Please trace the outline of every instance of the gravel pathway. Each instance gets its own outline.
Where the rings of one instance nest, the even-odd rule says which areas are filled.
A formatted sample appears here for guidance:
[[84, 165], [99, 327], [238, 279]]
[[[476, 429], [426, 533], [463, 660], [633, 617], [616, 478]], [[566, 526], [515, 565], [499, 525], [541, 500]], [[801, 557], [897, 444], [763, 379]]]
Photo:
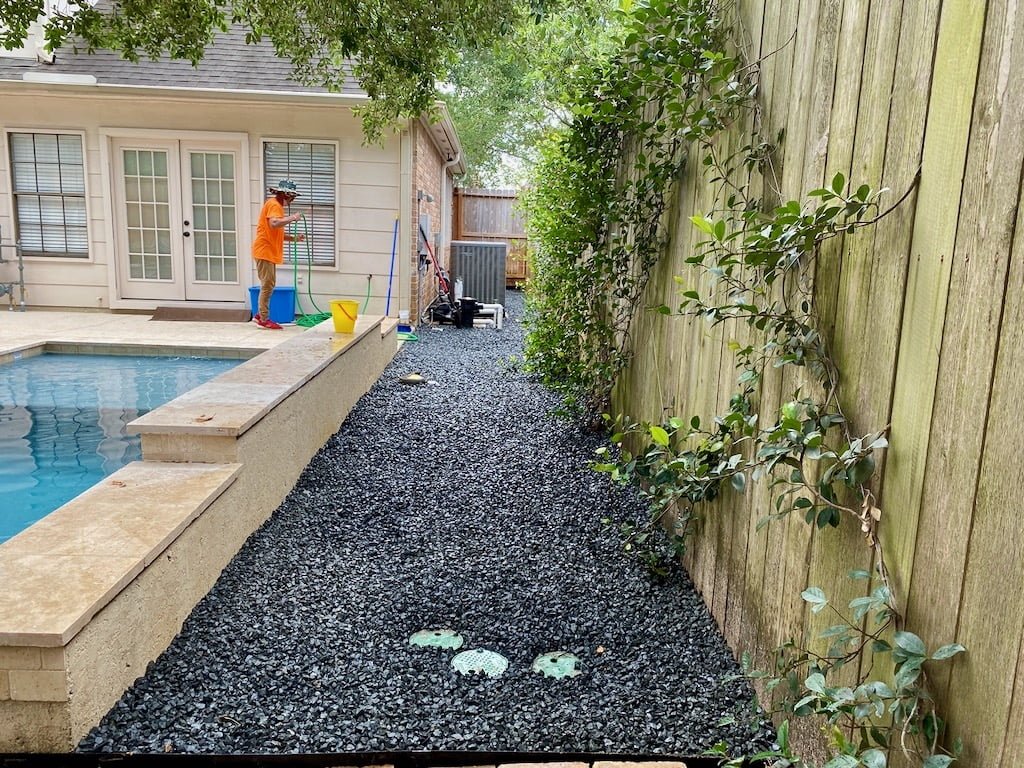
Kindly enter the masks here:
[[[549, 751], [695, 755], [722, 739], [739, 752], [762, 748], [772, 741], [768, 725], [752, 708], [753, 693], [744, 681], [727, 678], [739, 670], [684, 573], [653, 580], [639, 563], [624, 556], [614, 529], [603, 527], [601, 518], [623, 519], [643, 513], [637, 497], [587, 468], [598, 439], [551, 415], [558, 400], [518, 371], [514, 357], [522, 350], [521, 295], [510, 294], [506, 330], [423, 329], [419, 342], [407, 344], [338, 432], [314, 458], [285, 502], [235, 557], [169, 648], [78, 747], [80, 751], [302, 753], [425, 750]], [[465, 637], [465, 649], [487, 648], [505, 655], [510, 665], [503, 677], [461, 676], [449, 665], [456, 651], [409, 646], [410, 635], [425, 628], [452, 628]], [[582, 675], [556, 680], [530, 671], [535, 656], [563, 650], [580, 656]], [[416, 370], [430, 381], [426, 386], [404, 386], [397, 377]]]

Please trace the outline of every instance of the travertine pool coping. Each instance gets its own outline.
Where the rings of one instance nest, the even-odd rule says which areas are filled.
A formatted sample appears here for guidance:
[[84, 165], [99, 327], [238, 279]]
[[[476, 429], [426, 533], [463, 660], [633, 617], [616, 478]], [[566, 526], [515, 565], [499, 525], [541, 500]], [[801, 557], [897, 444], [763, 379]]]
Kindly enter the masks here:
[[139, 462], [127, 465], [0, 546], [0, 635], [0, 646], [60, 647], [66, 645], [82, 627], [170, 545], [238, 476], [241, 466]]
[[[241, 545], [283, 499], [312, 455], [337, 428], [353, 405], [378, 377], [397, 350], [396, 320], [360, 316], [354, 334], [335, 333], [331, 321], [284, 337], [269, 333], [266, 340], [281, 343], [134, 421], [128, 427], [142, 435], [143, 460], [125, 467], [0, 546], [0, 751], [68, 751], [174, 637], [186, 617]], [[177, 354], [244, 358], [259, 352], [250, 346], [204, 347], [180, 342], [141, 345], [122, 338], [6, 341], [0, 337], [0, 359], [48, 351], [127, 354]], [[264, 446], [273, 444], [278, 453], [269, 456]]]

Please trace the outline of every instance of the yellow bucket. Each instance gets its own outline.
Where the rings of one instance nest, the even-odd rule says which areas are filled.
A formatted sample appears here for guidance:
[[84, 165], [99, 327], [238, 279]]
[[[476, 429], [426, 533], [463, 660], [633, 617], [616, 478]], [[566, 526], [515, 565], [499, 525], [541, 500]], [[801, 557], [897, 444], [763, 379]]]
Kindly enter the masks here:
[[353, 300], [331, 300], [330, 307], [335, 331], [342, 333], [353, 333], [358, 312], [358, 302]]

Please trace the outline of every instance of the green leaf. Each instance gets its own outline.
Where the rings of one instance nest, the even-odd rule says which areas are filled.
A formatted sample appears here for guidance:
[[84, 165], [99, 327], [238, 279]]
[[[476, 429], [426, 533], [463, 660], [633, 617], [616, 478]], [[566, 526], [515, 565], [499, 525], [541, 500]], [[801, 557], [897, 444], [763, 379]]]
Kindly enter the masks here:
[[902, 631], [894, 633], [894, 641], [897, 647], [903, 650], [908, 654], [912, 656], [925, 656], [927, 651], [924, 642], [916, 634], [909, 632]]
[[805, 681], [804, 684], [807, 689], [813, 691], [822, 695], [826, 695], [826, 686], [824, 676], [820, 673], [815, 672], [808, 676]]
[[868, 768], [886, 768], [887, 763], [887, 759], [884, 753], [877, 749], [872, 748], [860, 754], [861, 763]]
[[833, 178], [831, 184], [831, 188], [834, 193], [838, 195], [842, 193], [845, 187], [845, 176], [841, 173], [837, 173]]
[[776, 733], [777, 738], [777, 742], [784, 753], [789, 751], [789, 721], [785, 719], [779, 726]]
[[714, 228], [711, 222], [701, 216], [691, 216], [690, 221], [699, 229], [709, 235], [714, 236]]
[[811, 611], [818, 614], [828, 603], [827, 597], [821, 589], [816, 587], [810, 587], [801, 592], [801, 597], [812, 606]]
[[875, 462], [871, 456], [866, 456], [852, 466], [848, 471], [848, 476], [851, 486], [860, 485], [868, 481], [875, 471]]
[[726, 225], [724, 220], [719, 220], [714, 226], [714, 230], [713, 234], [716, 239], [720, 242], [724, 239], [726, 231]]
[[832, 626], [821, 632], [817, 637], [824, 639], [832, 637], [836, 637], [848, 633], [849, 628], [846, 624]]
[[947, 768], [955, 760], [951, 757], [946, 755], [931, 755], [924, 760], [922, 768]]
[[700, 428], [701, 421], [699, 417], [695, 415], [691, 419], [690, 424], [692, 429], [696, 430]]
[[745, 491], [746, 477], [741, 471], [740, 473], [734, 474], [731, 479], [731, 485], [737, 492], [742, 493]]
[[894, 682], [898, 688], [905, 688], [913, 684], [920, 675], [920, 664], [913, 664], [908, 662], [902, 665], [895, 675]]
[[956, 643], [942, 646], [934, 652], [931, 658], [935, 660], [941, 660], [949, 658], [959, 653], [967, 651], [963, 645]]
[[871, 727], [869, 732], [876, 744], [886, 748], [888, 747], [888, 739], [884, 733], [878, 727]]
[[650, 425], [649, 430], [652, 440], [658, 445], [666, 447], [670, 444], [669, 436], [665, 429], [656, 425]]
[[852, 570], [848, 572], [848, 577], [853, 580], [868, 580], [871, 578], [871, 574], [866, 570], [857, 569], [859, 570]]

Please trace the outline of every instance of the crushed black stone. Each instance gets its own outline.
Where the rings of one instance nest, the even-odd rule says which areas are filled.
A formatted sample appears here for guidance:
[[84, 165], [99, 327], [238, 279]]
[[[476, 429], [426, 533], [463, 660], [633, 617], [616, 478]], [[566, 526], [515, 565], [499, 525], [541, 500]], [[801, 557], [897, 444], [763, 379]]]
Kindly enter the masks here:
[[[600, 518], [633, 519], [644, 512], [640, 500], [587, 468], [600, 439], [553, 415], [558, 399], [520, 372], [522, 296], [510, 293], [506, 329], [421, 328], [418, 342], [409, 342], [308, 467], [275, 515], [243, 546], [168, 648], [78, 746], [83, 752], [316, 753], [418, 750], [601, 752], [694, 755], [722, 740], [737, 754], [767, 748], [773, 735], [735, 663], [707, 610], [683, 572], [657, 579], [624, 554], [615, 529], [603, 526]], [[466, 637], [464, 649], [487, 648], [503, 654], [511, 664], [502, 677], [464, 676], [450, 668], [454, 651], [409, 646], [413, 632], [449, 627]], [[534, 658], [555, 650], [579, 655], [582, 675], [558, 681], [530, 671]], [[413, 371], [429, 379], [425, 387], [403, 387], [398, 378]]]

